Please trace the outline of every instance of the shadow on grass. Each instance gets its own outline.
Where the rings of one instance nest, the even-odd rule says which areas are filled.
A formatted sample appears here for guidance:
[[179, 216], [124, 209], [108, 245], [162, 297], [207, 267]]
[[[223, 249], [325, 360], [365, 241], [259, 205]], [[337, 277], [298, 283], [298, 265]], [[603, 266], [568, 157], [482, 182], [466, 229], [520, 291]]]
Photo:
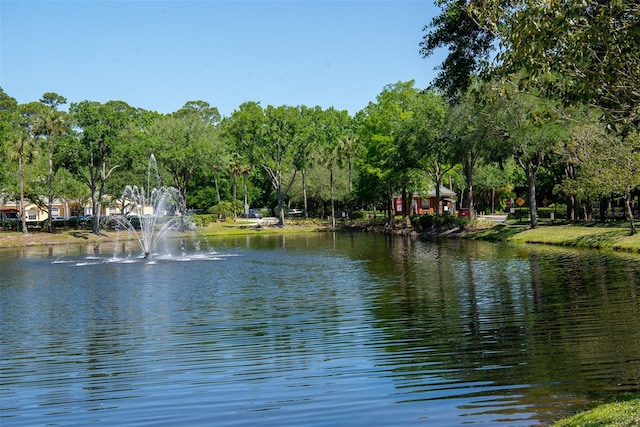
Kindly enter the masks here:
[[73, 231], [68, 234], [72, 236], [75, 238], [81, 238], [87, 240], [88, 240], [88, 236], [86, 232], [74, 231]]
[[612, 248], [618, 243], [620, 238], [625, 236], [629, 236], [629, 231], [624, 229], [612, 229], [607, 231], [576, 237], [572, 239], [568, 239], [562, 246], [577, 247], [604, 248]]

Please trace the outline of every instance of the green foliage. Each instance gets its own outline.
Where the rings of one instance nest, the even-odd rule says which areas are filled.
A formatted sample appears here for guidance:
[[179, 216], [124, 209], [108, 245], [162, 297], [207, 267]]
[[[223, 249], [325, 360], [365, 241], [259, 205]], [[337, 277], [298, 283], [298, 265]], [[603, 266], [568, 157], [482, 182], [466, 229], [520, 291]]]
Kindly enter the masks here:
[[222, 162], [226, 155], [225, 148], [218, 139], [216, 130], [213, 124], [218, 118], [217, 109], [210, 107], [208, 103], [201, 101], [193, 101], [186, 104], [182, 109], [171, 115], [165, 115], [153, 122], [149, 127], [148, 133], [152, 152], [156, 157], [159, 167], [167, 172], [171, 179], [171, 185], [178, 189], [184, 201], [188, 199], [187, 191], [190, 181], [195, 174], [208, 169], [223, 169]]
[[194, 215], [190, 217], [190, 219], [196, 226], [201, 227], [205, 227], [209, 225], [209, 224], [217, 221], [218, 217], [218, 215], [208, 214], [197, 214], [199, 215]]
[[448, 47], [449, 52], [445, 60], [439, 67], [440, 71], [433, 83], [435, 87], [443, 91], [448, 99], [455, 104], [471, 85], [473, 77], [481, 68], [483, 61], [487, 61], [494, 47], [495, 35], [480, 26], [467, 11], [470, 2], [466, 0], [440, 0], [435, 3], [442, 8], [441, 14], [433, 18], [429, 25], [424, 27], [424, 31], [428, 31], [420, 43], [420, 54], [425, 58], [431, 56], [437, 48]]
[[435, 229], [439, 230], [456, 228], [463, 229], [469, 224], [469, 220], [465, 218], [461, 218], [451, 215], [420, 214], [422, 215], [413, 215], [409, 216], [412, 227], [416, 229], [425, 231]]
[[504, 77], [525, 71], [526, 79], [520, 81], [521, 87], [541, 89], [544, 96], [561, 99], [567, 103], [595, 104], [607, 111], [610, 124], [622, 121], [629, 125], [640, 121], [640, 92], [634, 89], [640, 87], [640, 51], [637, 47], [640, 43], [640, 4], [634, 0], [587, 0], [581, 1], [490, 0], [476, 3], [471, 9], [474, 18], [497, 36], [502, 48], [497, 61], [499, 73]]
[[[83, 101], [79, 103], [71, 104], [69, 111], [72, 123], [78, 130], [76, 137], [63, 140], [61, 144], [61, 156], [62, 164], [80, 180], [88, 186], [92, 199], [93, 210], [95, 213], [102, 202], [106, 183], [116, 169], [122, 166], [114, 161], [122, 143], [121, 134], [136, 117], [138, 111], [121, 101], [110, 101], [104, 104], [97, 102]], [[100, 225], [98, 221], [94, 221], [93, 232], [98, 234]]]
[[567, 212], [566, 205], [562, 204], [558, 204], [554, 207], [538, 207], [537, 212], [539, 218], [551, 218], [552, 216], [556, 219], [567, 219]]
[[228, 217], [232, 217], [234, 212], [233, 202], [228, 201], [221, 201], [221, 202], [211, 207], [207, 211], [211, 214], [216, 214], [219, 218], [224, 220]]
[[[10, 159], [12, 154], [11, 145], [13, 141], [13, 135], [16, 130], [17, 120], [17, 108], [18, 104], [16, 100], [4, 92], [0, 86], [0, 183], [4, 184], [0, 187], [5, 187], [8, 178], [9, 172]], [[7, 188], [0, 188], [1, 191]]]

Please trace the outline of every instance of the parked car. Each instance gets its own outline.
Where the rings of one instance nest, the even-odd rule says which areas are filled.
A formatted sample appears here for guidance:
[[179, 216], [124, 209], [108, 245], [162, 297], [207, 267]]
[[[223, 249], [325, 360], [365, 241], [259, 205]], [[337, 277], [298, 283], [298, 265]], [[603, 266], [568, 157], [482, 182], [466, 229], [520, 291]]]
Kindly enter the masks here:
[[289, 210], [288, 213], [289, 216], [300, 216], [303, 214], [303, 210], [294, 208]]
[[92, 216], [81, 215], [79, 216], [72, 216], [66, 219], [66, 224], [67, 226], [76, 227], [84, 227], [89, 225], [92, 220]]
[[17, 222], [21, 221], [21, 217], [17, 210], [15, 209], [4, 209], [0, 210], [0, 222]]
[[247, 214], [242, 214], [242, 217], [250, 218], [261, 219], [263, 218], [263, 215], [261, 213], [254, 209], [249, 209]]
[[469, 209], [467, 208], [462, 208], [458, 210], [458, 217], [463, 218], [468, 218], [469, 216]]

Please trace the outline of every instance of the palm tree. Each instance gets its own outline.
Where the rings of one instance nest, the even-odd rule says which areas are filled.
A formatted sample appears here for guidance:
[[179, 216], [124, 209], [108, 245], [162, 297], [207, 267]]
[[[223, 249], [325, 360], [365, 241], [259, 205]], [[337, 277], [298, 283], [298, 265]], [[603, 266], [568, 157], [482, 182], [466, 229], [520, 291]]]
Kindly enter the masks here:
[[230, 159], [230, 164], [232, 179], [232, 193], [233, 201], [232, 203], [233, 219], [235, 223], [237, 216], [237, 177], [240, 172], [240, 167], [235, 155]]
[[48, 158], [47, 199], [47, 209], [48, 213], [47, 228], [48, 232], [52, 232], [52, 220], [53, 186], [53, 178], [54, 174], [53, 165], [53, 156], [57, 141], [57, 137], [68, 132], [69, 128], [65, 113], [56, 109], [58, 105], [66, 103], [66, 99], [54, 93], [45, 93], [40, 101], [49, 107], [41, 113], [37, 119], [34, 128], [34, 133], [43, 136]]
[[25, 212], [24, 211], [25, 202], [24, 189], [24, 169], [25, 163], [30, 162], [33, 158], [36, 152], [35, 147], [35, 142], [38, 138], [38, 134], [32, 134], [34, 117], [38, 109], [37, 103], [27, 103], [19, 106], [18, 110], [19, 114], [19, 126], [16, 127], [14, 139], [15, 145], [14, 157], [18, 164], [18, 182], [20, 198], [19, 206], [20, 214], [22, 218], [22, 231], [24, 235], [28, 234]]

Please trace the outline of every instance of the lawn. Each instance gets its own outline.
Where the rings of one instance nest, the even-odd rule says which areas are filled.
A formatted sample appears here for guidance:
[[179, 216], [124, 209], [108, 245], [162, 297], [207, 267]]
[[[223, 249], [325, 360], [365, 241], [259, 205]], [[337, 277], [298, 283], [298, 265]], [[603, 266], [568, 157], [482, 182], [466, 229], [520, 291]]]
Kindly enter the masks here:
[[640, 233], [631, 236], [628, 227], [613, 227], [574, 225], [569, 224], [561, 225], [541, 225], [535, 229], [529, 229], [528, 226], [514, 224], [512, 225], [500, 225], [489, 228], [468, 231], [466, 237], [479, 240], [496, 241], [507, 241], [517, 243], [536, 243], [556, 245], [570, 247], [590, 248], [604, 250], [615, 250], [640, 253]]
[[601, 427], [605, 426], [620, 427], [640, 426], [640, 395], [637, 394], [620, 400], [599, 406], [591, 410], [573, 416], [555, 423], [552, 427]]

